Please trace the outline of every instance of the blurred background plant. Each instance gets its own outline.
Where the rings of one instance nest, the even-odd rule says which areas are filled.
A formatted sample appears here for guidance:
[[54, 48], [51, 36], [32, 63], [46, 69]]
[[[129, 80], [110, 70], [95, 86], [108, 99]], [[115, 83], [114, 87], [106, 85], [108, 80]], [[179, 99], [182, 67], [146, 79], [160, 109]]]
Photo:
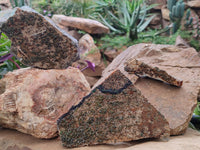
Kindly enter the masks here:
[[169, 14], [170, 20], [172, 23], [172, 29], [171, 33], [173, 34], [177, 32], [180, 27], [181, 23], [181, 21], [184, 15], [185, 4], [182, 0], [176, 1], [178, 0], [168, 0], [167, 3], [167, 8], [168, 8], [170, 12]]
[[28, 6], [32, 7], [32, 0], [10, 0], [10, 2], [13, 8], [16, 7]]
[[1, 33], [0, 34], [1, 35], [0, 42], [0, 78], [2, 78], [7, 72], [12, 71], [16, 69], [18, 69], [22, 67], [26, 67], [20, 63], [19, 60], [18, 60], [11, 54], [10, 53], [11, 42], [5, 34]]
[[[137, 39], [138, 37], [138, 33], [141, 32], [146, 29], [150, 22], [154, 17], [153, 15], [148, 13], [148, 11], [154, 7], [156, 5], [152, 5], [148, 6], [146, 5], [144, 0], [123, 0], [125, 1], [115, 0], [110, 1], [100, 0], [102, 1], [97, 1], [97, 4], [95, 8], [96, 12], [91, 15], [94, 15], [90, 17], [95, 18], [100, 21], [104, 24], [109, 27], [111, 31], [115, 32], [117, 34], [125, 35], [131, 39], [132, 40]], [[105, 11], [103, 14], [100, 13], [101, 7], [104, 7], [101, 9]], [[108, 2], [108, 8], [103, 6], [107, 4]]]
[[197, 106], [195, 109], [190, 123], [189, 126], [190, 127], [193, 129], [200, 131], [200, 101], [199, 103], [198, 101]]
[[[50, 14], [52, 15], [55, 14], [62, 14], [68, 16], [85, 17], [87, 17], [90, 13], [91, 9], [88, 9], [88, 7], [94, 2], [90, 0], [40, 0], [38, 1], [33, 1], [33, 7], [39, 12], [44, 15]], [[51, 15], [47, 15], [49, 16]]]

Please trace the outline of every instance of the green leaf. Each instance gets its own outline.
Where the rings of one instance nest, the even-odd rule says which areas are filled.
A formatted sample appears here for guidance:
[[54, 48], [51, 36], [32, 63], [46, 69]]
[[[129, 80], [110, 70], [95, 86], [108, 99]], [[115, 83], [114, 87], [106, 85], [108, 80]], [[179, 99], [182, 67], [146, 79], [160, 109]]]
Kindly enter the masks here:
[[141, 32], [148, 26], [151, 21], [155, 16], [156, 15], [152, 16], [145, 21], [140, 27], [139, 25], [137, 32]]
[[99, 16], [102, 20], [106, 26], [107, 26], [113, 31], [117, 33], [122, 33], [120, 31], [116, 29], [112, 26], [99, 14]]

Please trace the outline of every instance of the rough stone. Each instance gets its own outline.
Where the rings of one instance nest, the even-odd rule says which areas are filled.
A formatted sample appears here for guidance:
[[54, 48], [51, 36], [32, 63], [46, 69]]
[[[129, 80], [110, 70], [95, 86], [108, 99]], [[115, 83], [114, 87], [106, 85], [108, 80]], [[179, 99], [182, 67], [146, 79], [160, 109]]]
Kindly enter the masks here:
[[160, 13], [156, 13], [155, 16], [150, 23], [150, 25], [155, 25], [160, 24], [161, 20], [161, 14]]
[[79, 43], [79, 47], [80, 55], [83, 57], [88, 55], [88, 53], [92, 53], [96, 51], [98, 51], [98, 49], [94, 42], [93, 37], [88, 34], [86, 34], [80, 38]]
[[53, 15], [52, 20], [57, 24], [63, 25], [64, 26], [76, 28], [84, 31], [91, 34], [98, 34], [109, 33], [109, 28], [105, 26], [99, 22], [95, 20], [88, 19], [76, 17], [71, 17], [63, 15]]
[[124, 76], [119, 70], [116, 70], [98, 86], [76, 106], [72, 107], [70, 111], [59, 118], [58, 123], [58, 128], [60, 136], [64, 146], [70, 148], [91, 145], [120, 142], [129, 141], [147, 138], [168, 138], [170, 133], [169, 125], [167, 121], [147, 100], [141, 93], [132, 83], [129, 79]]
[[149, 26], [151, 29], [161, 29], [162, 25], [161, 21], [162, 23], [162, 16], [160, 12], [159, 13], [155, 13], [155, 16], [150, 23]]
[[116, 49], [111, 49], [113, 50], [106, 50], [104, 53], [105, 56], [108, 61], [112, 62], [113, 59], [116, 58], [119, 53], [118, 53]]
[[[102, 74], [105, 77], [109, 75], [113, 70], [118, 69], [135, 84], [136, 88], [140, 89], [141, 92], [156, 109], [163, 114], [168, 121], [170, 126], [171, 132], [170, 130], [171, 135], [178, 135], [184, 133], [187, 127], [193, 113], [193, 111], [197, 103], [197, 98], [200, 87], [200, 58], [197, 53], [195, 49], [191, 48], [183, 48], [174, 46], [166, 45], [144, 44], [139, 44], [130, 47], [115, 58], [110, 65], [106, 68]], [[146, 64], [151, 65], [165, 71], [172, 76], [184, 82], [181, 88], [169, 85], [159, 81], [147, 78], [139, 78], [134, 74], [130, 74], [124, 70], [125, 62], [133, 58], [134, 58], [145, 63]], [[100, 80], [96, 83], [98, 86], [98, 82], [102, 82]]]
[[176, 41], [175, 45], [179, 47], [184, 47], [182, 48], [186, 47], [184, 48], [190, 47], [187, 42], [183, 39], [182, 39], [180, 35], [178, 35], [176, 39]]
[[198, 0], [190, 0], [192, 1], [188, 1], [187, 4], [189, 7], [194, 8], [200, 8], [200, 1]]
[[36, 12], [28, 7], [24, 7], [20, 8], [16, 8], [13, 10], [4, 12], [4, 11], [0, 13], [0, 28], [2, 32], [3, 32], [11, 39], [12, 43], [11, 53], [21, 60], [20, 61], [26, 65], [46, 69], [62, 69], [66, 68], [79, 58], [77, 45], [78, 45], [77, 40], [70, 36], [63, 30], [57, 27], [52, 21]]
[[168, 21], [170, 20], [169, 15], [170, 12], [167, 8], [165, 4], [161, 9], [162, 17], [164, 19]]
[[0, 3], [0, 9], [1, 11], [5, 10], [10, 9], [12, 8], [11, 4], [9, 0], [1, 0]]
[[65, 31], [73, 37], [78, 40], [82, 37], [82, 34], [78, 32], [78, 30], [73, 28], [62, 26], [64, 25], [57, 24], [57, 26]]
[[79, 44], [80, 56], [81, 59], [74, 63], [73, 64], [72, 66], [77, 67], [77, 66], [82, 70], [82, 69], [87, 67], [87, 64], [85, 60], [87, 60], [95, 64], [95, 71], [93, 71], [89, 68], [85, 69], [82, 71], [84, 75], [86, 76], [93, 77], [97, 77], [101, 76], [102, 72], [105, 68], [105, 66], [102, 60], [100, 51], [94, 43], [94, 41], [92, 37], [88, 34], [86, 34], [79, 40]]
[[54, 69], [50, 70], [30, 69], [22, 69], [11, 72], [5, 75], [5, 76], [0, 82], [0, 126], [7, 128], [15, 129], [24, 133], [30, 134], [38, 138], [52, 138], [57, 136], [57, 129], [56, 122], [59, 117], [70, 109], [74, 105], [80, 102], [84, 96], [90, 92], [90, 87], [84, 76], [79, 69], [70, 67], [68, 69], [62, 70], [58, 70]]
[[91, 89], [93, 87], [100, 78], [101, 77], [95, 77], [85, 76], [86, 79], [90, 85]]

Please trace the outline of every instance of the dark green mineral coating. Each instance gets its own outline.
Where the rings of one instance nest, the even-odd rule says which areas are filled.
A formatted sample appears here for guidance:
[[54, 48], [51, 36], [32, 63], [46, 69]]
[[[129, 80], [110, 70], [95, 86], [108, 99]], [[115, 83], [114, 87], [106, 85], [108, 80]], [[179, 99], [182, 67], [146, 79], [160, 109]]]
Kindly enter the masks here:
[[91, 145], [109, 143], [113, 143], [125, 141], [129, 141], [147, 138], [155, 138], [166, 137], [170, 135], [169, 125], [164, 116], [159, 113], [147, 100], [141, 93], [121, 72], [117, 70], [113, 73], [99, 86], [94, 89], [91, 94], [85, 97], [80, 104], [74, 107], [66, 114], [61, 117], [58, 121], [58, 126], [59, 132], [62, 142], [64, 146], [70, 148]]
[[[78, 43], [75, 39], [59, 28], [49, 19], [41, 15], [28, 7], [18, 8], [14, 9], [12, 13], [7, 13], [9, 14], [4, 13], [2, 14], [3, 18], [0, 22], [1, 31], [5, 33], [9, 38], [12, 42], [11, 53], [15, 55], [20, 61], [26, 65], [46, 69], [62, 69], [66, 68], [79, 58], [78, 49]], [[0, 15], [1, 17], [1, 12]]]

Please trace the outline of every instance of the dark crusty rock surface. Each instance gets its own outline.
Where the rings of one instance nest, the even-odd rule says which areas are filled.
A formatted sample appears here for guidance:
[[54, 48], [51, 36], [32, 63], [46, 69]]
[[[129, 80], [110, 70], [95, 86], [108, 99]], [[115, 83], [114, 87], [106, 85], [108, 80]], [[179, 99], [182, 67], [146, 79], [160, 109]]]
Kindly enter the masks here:
[[58, 128], [60, 136], [64, 146], [70, 148], [83, 146], [90, 145], [102, 144], [107, 143], [113, 143], [125, 141], [129, 141], [147, 138], [168, 138], [170, 134], [169, 124], [168, 123], [164, 116], [159, 113], [147, 100], [141, 93], [132, 83], [132, 82], [118, 70], [116, 70], [98, 86], [76, 106], [72, 107], [70, 111], [62, 116], [58, 121]]
[[0, 14], [0, 30], [6, 34], [12, 42], [12, 46], [11, 51], [22, 63], [26, 65], [44, 69], [61, 69], [66, 68], [79, 58], [77, 44], [77, 40], [70, 36], [63, 30], [59, 28], [48, 18], [41, 15], [29, 7], [25, 6], [25, 7], [15, 9], [7, 11], [2, 11]]
[[129, 73], [133, 73], [138, 76], [141, 77], [147, 77], [159, 80], [175, 86], [180, 87], [182, 86], [182, 82], [184, 82], [180, 80], [175, 78], [167, 73], [166, 71], [162, 70], [157, 67], [153, 67], [144, 63], [144, 62], [138, 60], [133, 58], [133, 59], [128, 60], [125, 64], [125, 66], [124, 70], [128, 72]]

